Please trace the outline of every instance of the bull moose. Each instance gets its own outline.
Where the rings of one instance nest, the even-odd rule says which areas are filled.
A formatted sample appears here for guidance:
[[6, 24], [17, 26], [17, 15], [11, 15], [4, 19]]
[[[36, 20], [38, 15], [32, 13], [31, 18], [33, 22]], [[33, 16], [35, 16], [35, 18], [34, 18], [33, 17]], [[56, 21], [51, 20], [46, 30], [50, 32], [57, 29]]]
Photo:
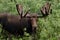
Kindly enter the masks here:
[[33, 33], [34, 30], [36, 30], [37, 25], [36, 21], [36, 17], [32, 16], [28, 14], [27, 14], [25, 18], [23, 17], [24, 18], [20, 18], [19, 14], [18, 16], [7, 14], [0, 14], [0, 23], [3, 27], [1, 28], [9, 32], [10, 33], [18, 36], [19, 35], [23, 36], [24, 34], [24, 28], [27, 28], [26, 32], [31, 33], [29, 34]]
[[20, 15], [16, 16], [17, 15], [13, 15], [6, 13], [0, 13], [0, 23], [3, 27], [1, 28], [5, 30], [8, 32], [17, 36], [19, 35], [22, 36], [24, 35], [24, 28], [28, 29], [25, 31], [30, 34], [35, 33], [36, 32], [37, 22], [37, 17], [40, 17], [36, 14], [37, 15], [32, 15], [29, 13], [29, 9], [24, 16], [23, 15], [21, 19]]
[[[0, 15], [0, 23], [3, 27], [1, 28], [9, 32], [9, 33], [19, 36], [17, 35], [23, 36], [24, 34], [24, 28], [28, 29], [25, 31], [29, 33], [30, 34], [31, 34], [36, 32], [37, 22], [37, 18], [40, 17], [42, 17], [37, 14], [35, 15], [34, 13], [33, 15], [29, 14], [29, 11], [27, 11], [25, 15], [21, 15], [23, 14], [23, 10], [22, 6], [16, 5], [17, 10], [19, 14], [20, 15], [15, 16], [17, 15], [12, 15], [7, 13], [1, 14]], [[42, 11], [43, 11], [43, 10], [42, 9]]]
[[[25, 31], [28, 32], [30, 34], [32, 34], [35, 29], [36, 30], [37, 23], [36, 22], [36, 18], [38, 18], [29, 14], [29, 12], [28, 10], [24, 16], [20, 15], [22, 16], [19, 15], [15, 16], [17, 15], [13, 15], [6, 13], [0, 13], [0, 24], [2, 25], [2, 29], [3, 29], [10, 33], [11, 34], [13, 34], [17, 36], [19, 35], [22, 36], [24, 35], [24, 28], [28, 29]], [[19, 13], [23, 14], [20, 12], [23, 12], [19, 10], [23, 9], [22, 8], [18, 10], [20, 11]], [[21, 17], [22, 17], [22, 18], [21, 19]], [[36, 32], [37, 31], [35, 31], [35, 32]]]

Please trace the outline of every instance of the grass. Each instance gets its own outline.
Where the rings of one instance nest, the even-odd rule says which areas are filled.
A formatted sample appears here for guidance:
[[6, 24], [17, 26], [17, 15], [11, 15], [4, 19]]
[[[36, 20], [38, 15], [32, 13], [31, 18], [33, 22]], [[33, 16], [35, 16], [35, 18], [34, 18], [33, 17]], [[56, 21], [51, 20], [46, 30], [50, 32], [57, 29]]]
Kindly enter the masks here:
[[[43, 18], [39, 18], [39, 21], [38, 21], [37, 40], [58, 40], [60, 38], [60, 3], [59, 4], [57, 0], [50, 0], [51, 4], [53, 5], [51, 7], [53, 11], [52, 11], [52, 14], [49, 15], [48, 17], [46, 17], [46, 19]], [[37, 13], [40, 12], [39, 10], [40, 10], [40, 9], [44, 4], [47, 0], [17, 0], [17, 3], [22, 4], [23, 5], [23, 8], [25, 13], [30, 8], [32, 13], [35, 13], [35, 12]], [[17, 11], [16, 11], [16, 7], [15, 6], [16, 5], [14, 1], [12, 2], [10, 0], [0, 0], [0, 12], [8, 12], [8, 13], [14, 14], [14, 15], [18, 15]], [[23, 40], [31, 40], [31, 36], [28, 37], [23, 37]], [[17, 40], [17, 38], [14, 37], [14, 36], [12, 37], [13, 40]], [[19, 39], [19, 40], [22, 40], [22, 38]], [[0, 40], [3, 40], [0, 38]], [[59, 1], [60, 2], [60, 1]], [[1, 28], [0, 29], [1, 29]]]

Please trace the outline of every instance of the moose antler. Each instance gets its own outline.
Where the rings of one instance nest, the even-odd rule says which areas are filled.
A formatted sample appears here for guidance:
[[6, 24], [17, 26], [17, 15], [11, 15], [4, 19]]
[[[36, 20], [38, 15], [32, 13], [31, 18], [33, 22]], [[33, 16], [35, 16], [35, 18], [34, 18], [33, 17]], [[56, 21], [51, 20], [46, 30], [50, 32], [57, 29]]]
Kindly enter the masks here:
[[30, 9], [29, 9], [24, 16], [25, 18], [27, 14], [30, 14]]
[[22, 17], [23, 12], [23, 8], [22, 5], [18, 4], [16, 4], [16, 8], [18, 12], [18, 14]]
[[52, 5], [48, 2], [40, 9], [42, 10], [40, 10], [43, 16], [45, 16], [49, 15], [50, 11], [52, 13], [50, 8], [51, 6]]

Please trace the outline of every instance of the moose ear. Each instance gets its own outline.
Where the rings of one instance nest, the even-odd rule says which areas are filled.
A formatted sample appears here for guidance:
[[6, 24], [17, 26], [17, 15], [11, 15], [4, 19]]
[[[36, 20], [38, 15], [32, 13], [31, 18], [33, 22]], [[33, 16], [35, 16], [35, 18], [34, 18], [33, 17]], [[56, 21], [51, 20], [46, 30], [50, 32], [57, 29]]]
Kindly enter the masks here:
[[30, 9], [25, 13], [24, 17], [26, 17], [27, 14], [30, 14]]
[[22, 17], [23, 12], [23, 8], [22, 5], [18, 4], [16, 4], [16, 8], [19, 15]]

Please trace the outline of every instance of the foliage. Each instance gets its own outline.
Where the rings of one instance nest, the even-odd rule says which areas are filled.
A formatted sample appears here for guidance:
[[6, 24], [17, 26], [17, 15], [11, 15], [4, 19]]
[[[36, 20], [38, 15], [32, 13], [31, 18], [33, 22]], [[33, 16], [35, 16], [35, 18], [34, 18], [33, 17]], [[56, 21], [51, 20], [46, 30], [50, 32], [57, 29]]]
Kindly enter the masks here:
[[[40, 11], [39, 12], [40, 8], [44, 5], [45, 2], [46, 4], [46, 1], [50, 1], [52, 5], [51, 7], [53, 11], [51, 12], [53, 13], [48, 16], [49, 17], [43, 18], [39, 18], [39, 21], [37, 22], [38, 24], [37, 35], [36, 33], [37, 37], [37, 40], [58, 40], [59, 39], [60, 40], [59, 37], [60, 39], [60, 1], [59, 0], [58, 1], [56, 0], [16, 0], [17, 2], [18, 3], [23, 5], [24, 12], [26, 12], [30, 7], [32, 14], [34, 12], [39, 13]], [[0, 12], [7, 12], [15, 15], [19, 15], [18, 14], [16, 10], [16, 6], [15, 8], [16, 3], [14, 1], [12, 2], [9, 0], [0, 0]], [[30, 37], [25, 36], [24, 35], [23, 40], [31, 40], [31, 36], [29, 34], [28, 36]], [[13, 36], [12, 38], [13, 40], [17, 40], [18, 39]], [[1, 35], [0, 40], [2, 40], [3, 35], [0, 34]], [[0, 27], [0, 33], [1, 31], [1, 25]], [[22, 38], [19, 38], [19, 40], [22, 40]], [[57, 2], [59, 1], [59, 3]], [[27, 36], [27, 33], [26, 34]]]

